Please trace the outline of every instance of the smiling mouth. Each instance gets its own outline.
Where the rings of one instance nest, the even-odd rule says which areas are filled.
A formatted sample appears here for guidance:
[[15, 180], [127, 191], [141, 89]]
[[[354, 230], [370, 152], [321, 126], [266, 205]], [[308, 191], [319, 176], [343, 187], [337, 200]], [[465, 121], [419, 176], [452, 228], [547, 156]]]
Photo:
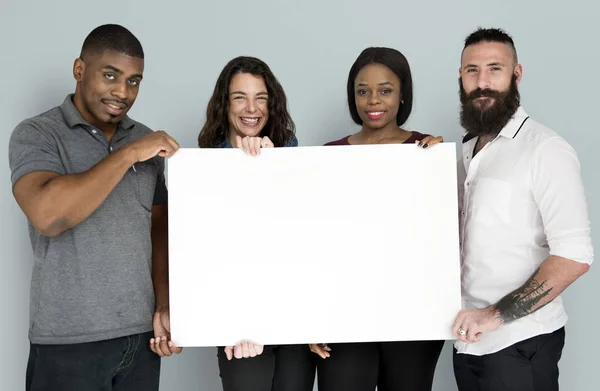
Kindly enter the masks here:
[[253, 126], [257, 125], [259, 122], [260, 118], [250, 117], [240, 117], [241, 122], [246, 125]]
[[119, 115], [123, 113], [127, 106], [126, 104], [113, 101], [102, 101], [102, 102], [105, 106], [106, 107], [108, 112], [113, 115]]
[[367, 111], [366, 113], [369, 118], [373, 120], [381, 118], [385, 113], [385, 111]]

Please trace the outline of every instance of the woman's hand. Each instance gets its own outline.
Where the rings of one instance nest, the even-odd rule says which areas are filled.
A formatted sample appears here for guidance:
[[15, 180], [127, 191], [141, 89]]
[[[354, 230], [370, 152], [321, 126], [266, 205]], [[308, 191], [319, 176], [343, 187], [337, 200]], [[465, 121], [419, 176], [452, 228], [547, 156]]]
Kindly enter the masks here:
[[251, 137], [247, 136], [243, 138], [239, 136], [236, 136], [236, 140], [237, 148], [243, 149], [249, 154], [253, 156], [260, 155], [260, 148], [273, 148], [274, 146], [273, 142], [266, 136], [261, 138], [262, 137]]
[[441, 136], [434, 137], [432, 136], [428, 136], [421, 140], [416, 140], [415, 143], [416, 144], [420, 147], [424, 148], [428, 148], [430, 146], [443, 142], [443, 137]]
[[330, 355], [331, 348], [328, 347], [327, 344], [309, 344], [310, 350], [314, 353], [318, 355], [322, 358], [325, 359], [331, 356]]
[[227, 359], [230, 360], [234, 357], [237, 359], [255, 357], [263, 353], [264, 345], [255, 344], [247, 341], [243, 341], [234, 346], [228, 346], [224, 349]]

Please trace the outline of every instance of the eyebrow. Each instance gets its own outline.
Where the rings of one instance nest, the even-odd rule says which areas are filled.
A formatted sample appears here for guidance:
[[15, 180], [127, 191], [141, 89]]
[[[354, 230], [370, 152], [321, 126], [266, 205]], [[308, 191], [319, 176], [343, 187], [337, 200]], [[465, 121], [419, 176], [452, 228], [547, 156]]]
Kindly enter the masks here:
[[[394, 86], [393, 83], [389, 82], [390, 81], [386, 81], [378, 84], [380, 86], [389, 85]], [[365, 87], [369, 85], [365, 83], [364, 83], [360, 83], [356, 86], [361, 87]]]
[[[243, 91], [234, 91], [229, 94], [231, 95], [237, 94], [244, 95], [248, 95]], [[256, 94], [257, 96], [262, 95], [268, 95], [268, 93], [266, 92], [260, 92]]]
[[[110, 65], [107, 65], [102, 68], [105, 70], [109, 70], [119, 74], [123, 74], [124, 72], [121, 70], [115, 67]], [[143, 75], [141, 74], [134, 74], [129, 77], [131, 78], [136, 78], [143, 79]]]
[[[486, 66], [504, 66], [504, 64], [500, 62], [494, 62], [486, 64]], [[464, 66], [465, 70], [467, 68], [477, 68], [478, 66], [479, 65], [471, 64], [466, 64], [468, 65]]]

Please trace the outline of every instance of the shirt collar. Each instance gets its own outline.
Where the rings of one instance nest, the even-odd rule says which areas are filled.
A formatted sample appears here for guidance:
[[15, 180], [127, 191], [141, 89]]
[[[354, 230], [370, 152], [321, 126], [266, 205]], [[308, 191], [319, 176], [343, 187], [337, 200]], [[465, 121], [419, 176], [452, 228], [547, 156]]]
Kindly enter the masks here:
[[507, 138], [514, 139], [520, 130], [522, 126], [528, 118], [528, 114], [525, 111], [521, 105], [519, 107], [513, 116], [500, 132], [499, 136]]
[[[72, 99], [74, 94], [68, 94], [63, 103], [60, 107], [62, 113], [69, 128], [72, 128], [78, 125], [83, 125], [92, 126], [84, 120], [79, 111], [75, 106]], [[136, 124], [133, 120], [126, 115], [119, 123], [118, 126], [125, 130], [132, 128]]]

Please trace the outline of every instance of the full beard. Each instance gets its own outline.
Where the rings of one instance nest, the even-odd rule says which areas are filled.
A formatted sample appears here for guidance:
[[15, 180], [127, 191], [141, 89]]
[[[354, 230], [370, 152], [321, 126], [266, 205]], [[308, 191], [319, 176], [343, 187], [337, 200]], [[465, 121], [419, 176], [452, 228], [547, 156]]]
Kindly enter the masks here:
[[[496, 136], [504, 127], [512, 117], [520, 105], [520, 96], [517, 85], [516, 78], [514, 74], [509, 87], [506, 91], [499, 92], [495, 90], [478, 88], [467, 95], [463, 87], [461, 78], [459, 78], [460, 98], [461, 103], [460, 122], [463, 127], [470, 135], [475, 136], [491, 135]], [[480, 105], [476, 104], [475, 100], [481, 97], [489, 97], [495, 99], [490, 105], [486, 102]]]

